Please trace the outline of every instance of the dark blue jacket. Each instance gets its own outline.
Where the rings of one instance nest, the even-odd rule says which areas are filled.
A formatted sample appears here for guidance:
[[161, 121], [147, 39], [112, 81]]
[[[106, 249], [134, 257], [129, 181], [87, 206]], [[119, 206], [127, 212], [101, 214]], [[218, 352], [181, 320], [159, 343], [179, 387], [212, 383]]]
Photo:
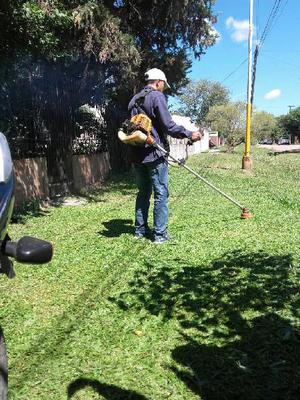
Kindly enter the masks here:
[[[151, 134], [154, 138], [157, 144], [168, 150], [168, 146], [166, 143], [166, 137], [169, 135], [175, 138], [189, 138], [192, 136], [192, 132], [177, 124], [173, 121], [167, 106], [166, 98], [162, 92], [155, 90], [151, 90], [145, 97], [141, 108], [136, 106], [136, 100], [139, 96], [141, 92], [134, 96], [130, 102], [128, 108], [132, 116], [141, 113], [145, 113], [152, 121], [152, 126]], [[153, 147], [146, 144], [144, 147], [136, 147], [132, 148], [132, 161], [139, 163], [146, 163], [154, 161], [162, 157], [161, 152]], [[151, 89], [151, 87], [147, 86], [142, 91]]]

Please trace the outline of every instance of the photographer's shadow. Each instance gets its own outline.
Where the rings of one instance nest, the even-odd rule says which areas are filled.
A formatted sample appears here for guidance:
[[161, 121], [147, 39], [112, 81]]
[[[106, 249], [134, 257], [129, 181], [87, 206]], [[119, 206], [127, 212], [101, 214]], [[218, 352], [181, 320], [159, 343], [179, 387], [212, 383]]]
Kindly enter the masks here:
[[79, 391], [90, 388], [94, 390], [94, 392], [100, 395], [104, 398], [108, 400], [124, 400], [128, 399], [133, 400], [147, 400], [147, 398], [137, 392], [124, 389], [122, 389], [114, 385], [105, 384], [93, 379], [85, 378], [79, 378], [69, 384], [67, 391], [68, 399], [70, 399]]
[[132, 219], [113, 219], [102, 223], [102, 225], [107, 229], [98, 232], [99, 235], [109, 237], [118, 237], [123, 234], [134, 234], [134, 228]]

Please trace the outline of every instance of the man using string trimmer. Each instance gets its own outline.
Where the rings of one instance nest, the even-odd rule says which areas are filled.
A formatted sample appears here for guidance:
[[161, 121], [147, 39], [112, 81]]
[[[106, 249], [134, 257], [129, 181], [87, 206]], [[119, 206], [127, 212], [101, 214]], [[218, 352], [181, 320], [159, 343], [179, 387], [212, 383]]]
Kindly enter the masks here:
[[[162, 244], [171, 239], [167, 231], [168, 219], [168, 165], [165, 153], [151, 143], [146, 142], [144, 146], [136, 146], [132, 147], [132, 160], [134, 164], [138, 189], [135, 208], [135, 237], [138, 239], [150, 235], [150, 230], [148, 224], [148, 215], [152, 190], [154, 194], [153, 227], [154, 244]], [[169, 147], [167, 135], [177, 138], [187, 138], [194, 142], [200, 140], [202, 136], [200, 131], [192, 132], [177, 124], [173, 121], [167, 106], [166, 98], [163, 93], [164, 89], [170, 87], [165, 76], [164, 72], [156, 68], [148, 70], [145, 74], [146, 85], [143, 90], [134, 96], [130, 102], [128, 107], [132, 118], [131, 120], [142, 127], [147, 124], [151, 125], [150, 136], [158, 146], [169, 152]], [[119, 135], [120, 139], [124, 142], [134, 140], [139, 144], [138, 133], [136, 133], [136, 138], [128, 136], [124, 133], [123, 137]], [[147, 131], [147, 126], [142, 130]]]
[[232, 203], [242, 211], [240, 215], [241, 219], [248, 219], [252, 217], [248, 208], [224, 192], [188, 166], [183, 159], [177, 159], [169, 153], [169, 148], [167, 140], [167, 134], [179, 138], [185, 137], [193, 141], [200, 140], [202, 135], [199, 131], [191, 132], [182, 127], [175, 124], [168, 111], [162, 91], [167, 83], [164, 72], [153, 68], [146, 73], [147, 86], [131, 100], [129, 107], [132, 116], [130, 120], [125, 121], [117, 136], [123, 143], [138, 147], [134, 150], [135, 167], [139, 191], [136, 203], [136, 238], [145, 237], [150, 230], [147, 223], [151, 192], [153, 186], [155, 199], [154, 206], [154, 242], [158, 244], [170, 240], [167, 230], [168, 212], [168, 172], [167, 161], [168, 157], [187, 170], [198, 179]]

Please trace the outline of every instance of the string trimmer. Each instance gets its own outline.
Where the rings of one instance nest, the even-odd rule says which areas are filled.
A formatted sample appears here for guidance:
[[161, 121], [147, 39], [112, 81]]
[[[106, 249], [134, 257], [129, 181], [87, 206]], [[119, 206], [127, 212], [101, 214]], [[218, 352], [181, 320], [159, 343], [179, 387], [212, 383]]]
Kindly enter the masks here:
[[215, 191], [220, 194], [236, 206], [240, 208], [242, 212], [240, 216], [243, 219], [251, 218], [252, 216], [248, 208], [241, 204], [230, 196], [218, 188], [213, 184], [185, 164], [185, 160], [178, 159], [173, 156], [166, 150], [161, 146], [155, 142], [155, 139], [151, 136], [150, 132], [152, 125], [151, 121], [146, 115], [142, 114], [138, 114], [133, 116], [130, 121], [125, 121], [122, 128], [119, 130], [118, 135], [119, 138], [123, 143], [128, 144], [135, 146], [140, 146], [147, 144], [154, 147], [160, 151], [164, 156], [169, 158], [180, 166], [184, 168]]

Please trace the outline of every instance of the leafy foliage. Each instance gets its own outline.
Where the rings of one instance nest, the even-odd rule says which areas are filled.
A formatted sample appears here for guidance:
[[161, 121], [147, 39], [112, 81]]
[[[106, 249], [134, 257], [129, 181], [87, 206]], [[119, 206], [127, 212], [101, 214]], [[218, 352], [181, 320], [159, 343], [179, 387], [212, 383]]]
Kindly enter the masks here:
[[244, 141], [245, 129], [246, 115], [245, 104], [238, 102], [232, 102], [225, 105], [215, 106], [211, 108], [206, 118], [206, 122], [210, 125], [211, 129], [217, 131], [226, 138], [226, 143], [228, 151], [232, 152], [236, 146]]
[[0, 55], [1, 59], [0, 72], [0, 115], [1, 127], [10, 138], [18, 137], [27, 142], [43, 141], [45, 136], [51, 143], [49, 148], [57, 157], [50, 165], [57, 165], [56, 178], [61, 174], [61, 180], [70, 181], [69, 172], [64, 165], [65, 155], [70, 149], [70, 144], [76, 135], [76, 114], [79, 108], [85, 104], [92, 106], [96, 104], [105, 108], [106, 130], [102, 139], [107, 139], [113, 167], [125, 160], [116, 137], [116, 131], [127, 110], [128, 100], [141, 84], [143, 74], [148, 67], [161, 67], [167, 74], [174, 94], [187, 81], [186, 74], [191, 64], [190, 57], [190, 48], [198, 58], [215, 39], [211, 26], [215, 21], [212, 10], [213, 1], [208, 0], [162, 1], [133, 0], [129, 1], [95, 0], [12, 0], [8, 2], [1, 2], [0, 15]]
[[228, 89], [219, 83], [207, 80], [201, 80], [197, 82], [191, 82], [180, 91], [178, 98], [181, 104], [177, 110], [184, 115], [191, 117], [199, 126], [204, 125], [206, 117], [211, 107], [228, 103], [229, 101], [229, 93]]
[[251, 122], [251, 136], [254, 142], [257, 142], [264, 139], [272, 139], [273, 141], [277, 140], [281, 136], [281, 132], [278, 125], [277, 118], [272, 114], [265, 112], [266, 111], [258, 112], [254, 111]]
[[299, 107], [292, 110], [287, 114], [279, 118], [279, 125], [287, 135], [292, 135], [293, 139], [298, 138], [299, 141], [300, 137], [300, 107]]
[[72, 144], [74, 154], [91, 154], [93, 153], [107, 151], [107, 147], [106, 128], [103, 113], [99, 108], [95, 107], [93, 108], [87, 105], [82, 105], [75, 114], [77, 131], [78, 133]]
[[185, 75], [190, 63], [188, 54], [192, 50], [198, 59], [208, 46], [213, 45], [216, 39], [211, 27], [216, 20], [212, 13], [212, 6], [215, 1], [205, 0], [200, 2], [195, 0], [170, 0], [161, 2], [156, 0], [141, 0], [123, 1], [105, 0], [104, 3], [109, 8], [112, 13], [120, 18], [122, 30], [129, 33], [136, 38], [136, 43], [142, 55], [141, 72], [143, 72], [150, 67], [161, 67], [166, 73], [174, 91], [176, 91], [185, 81]]
[[21, 49], [40, 58], [44, 57], [54, 61], [61, 57], [72, 62], [80, 57], [93, 57], [100, 62], [120, 63], [121, 69], [118, 74], [113, 76], [115, 80], [125, 74], [124, 78], [133, 78], [132, 73], [138, 72], [140, 67], [142, 72], [154, 63], [159, 64], [161, 68], [167, 67], [166, 72], [176, 71], [169, 78], [170, 82], [178, 83], [180, 79], [178, 74], [181, 67], [183, 77], [189, 65], [187, 47], [192, 49], [196, 57], [200, 56], [206, 48], [214, 43], [215, 38], [211, 28], [216, 19], [212, 13], [212, 7], [213, 1], [207, 0], [199, 2], [195, 0], [189, 0], [182, 2], [177, 0], [167, 1], [163, 4], [155, 0], [149, 1], [107, 1], [100, 2], [95, 0], [83, 1], [44, 0], [30, 1], [13, 0], [2, 6], [0, 31], [3, 45], [0, 50], [3, 55], [14, 54]]
[[20, 51], [32, 54], [36, 57], [42, 57], [55, 58], [64, 55], [65, 45], [69, 40], [62, 41], [60, 37], [65, 37], [71, 31], [73, 24], [70, 12], [60, 3], [58, 4], [52, 1], [30, 1], [12, 0], [3, 4], [1, 8], [1, 35], [3, 39], [0, 49], [0, 55], [8, 57], [8, 56], [15, 57]]

